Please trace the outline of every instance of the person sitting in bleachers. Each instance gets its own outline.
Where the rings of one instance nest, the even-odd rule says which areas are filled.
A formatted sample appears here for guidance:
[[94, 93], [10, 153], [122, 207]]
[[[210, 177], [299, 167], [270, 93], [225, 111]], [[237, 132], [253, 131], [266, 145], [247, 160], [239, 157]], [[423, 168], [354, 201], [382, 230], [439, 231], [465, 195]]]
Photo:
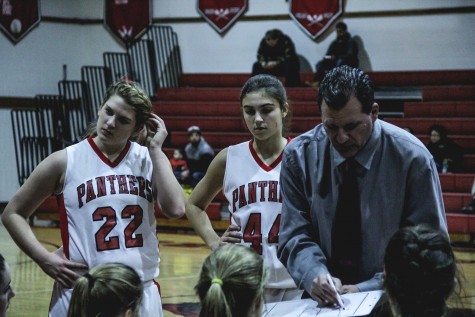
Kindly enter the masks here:
[[307, 85], [314, 87], [318, 87], [320, 83], [323, 79], [327, 72], [336, 67], [347, 65], [356, 68], [359, 66], [358, 51], [358, 47], [352, 36], [347, 30], [347, 25], [343, 22], [336, 23], [336, 30], [337, 38], [333, 41], [331, 43], [324, 57], [316, 65], [316, 72], [314, 76], [314, 83], [306, 82]]
[[184, 155], [182, 150], [180, 149], [174, 149], [173, 155], [170, 159], [170, 163], [172, 167], [173, 171], [174, 174], [180, 184], [182, 184], [186, 181], [190, 174], [186, 160], [184, 159]]
[[300, 63], [295, 48], [294, 44], [290, 38], [279, 29], [274, 29], [267, 31], [259, 46], [257, 54], [257, 62], [253, 63], [252, 76], [260, 74], [267, 74], [275, 76], [281, 76], [285, 77], [285, 86], [289, 87], [300, 86]]
[[447, 129], [441, 125], [436, 124], [429, 127], [429, 135], [430, 137], [429, 142], [426, 146], [432, 155], [437, 166], [438, 172], [446, 173], [447, 172], [461, 172], [464, 152], [463, 148], [462, 148], [447, 136]]
[[214, 151], [210, 145], [206, 142], [202, 135], [201, 131], [199, 127], [195, 125], [196, 126], [190, 126], [187, 131], [189, 136], [189, 143], [185, 147], [186, 160], [191, 174], [191, 186], [195, 187], [204, 176], [212, 160], [214, 155]]
[[472, 198], [470, 204], [462, 208], [463, 209], [459, 212], [466, 214], [475, 214], [475, 178], [474, 181], [472, 185], [471, 192]]

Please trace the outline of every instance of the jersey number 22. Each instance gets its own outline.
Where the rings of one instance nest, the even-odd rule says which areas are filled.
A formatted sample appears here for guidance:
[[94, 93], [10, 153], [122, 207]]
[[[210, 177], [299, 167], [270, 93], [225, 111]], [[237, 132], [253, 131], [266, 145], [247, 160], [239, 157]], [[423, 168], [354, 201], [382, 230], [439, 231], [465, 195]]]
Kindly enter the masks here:
[[[102, 221], [105, 217], [106, 221], [95, 234], [96, 247], [98, 251], [113, 250], [120, 249], [119, 236], [115, 236], [107, 237], [109, 234], [117, 224], [117, 218], [116, 211], [111, 207], [102, 207], [95, 210], [92, 216], [94, 221]], [[128, 248], [139, 247], [143, 246], [143, 238], [141, 234], [136, 234], [134, 237], [134, 233], [141, 224], [143, 220], [143, 211], [141, 207], [137, 205], [129, 205], [124, 208], [120, 214], [121, 219], [132, 219], [124, 230], [125, 247]]]

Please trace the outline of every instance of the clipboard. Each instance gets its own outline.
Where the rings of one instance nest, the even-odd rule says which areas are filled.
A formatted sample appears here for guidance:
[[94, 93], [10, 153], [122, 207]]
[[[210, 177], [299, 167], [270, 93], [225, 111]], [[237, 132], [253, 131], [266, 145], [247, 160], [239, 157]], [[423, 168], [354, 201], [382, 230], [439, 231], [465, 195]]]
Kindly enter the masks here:
[[328, 317], [363, 316], [369, 315], [380, 299], [383, 295], [383, 291], [379, 290], [377, 291], [361, 292], [341, 295], [341, 297], [345, 306], [344, 310], [338, 307], [319, 307], [316, 301], [312, 299], [307, 299], [274, 303], [266, 304], [264, 308], [262, 316], [267, 317]]

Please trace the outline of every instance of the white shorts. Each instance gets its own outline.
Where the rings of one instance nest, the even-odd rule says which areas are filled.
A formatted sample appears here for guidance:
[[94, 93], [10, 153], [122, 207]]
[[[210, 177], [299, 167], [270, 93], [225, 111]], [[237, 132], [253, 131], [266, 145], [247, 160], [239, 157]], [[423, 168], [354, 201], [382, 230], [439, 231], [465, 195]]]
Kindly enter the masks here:
[[[144, 292], [140, 309], [140, 317], [163, 317], [162, 304], [158, 284], [154, 281], [151, 281], [144, 283]], [[53, 288], [52, 296], [50, 306], [49, 317], [67, 317], [69, 305], [72, 293], [72, 289], [65, 289], [55, 282]]]

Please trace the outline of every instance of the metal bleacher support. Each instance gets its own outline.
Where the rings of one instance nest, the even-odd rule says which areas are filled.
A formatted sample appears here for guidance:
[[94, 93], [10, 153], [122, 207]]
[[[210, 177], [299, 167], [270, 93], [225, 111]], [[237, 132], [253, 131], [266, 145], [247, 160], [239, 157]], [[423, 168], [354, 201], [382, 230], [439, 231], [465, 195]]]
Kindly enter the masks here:
[[170, 26], [151, 25], [146, 33], [146, 37], [152, 41], [154, 46], [155, 57], [158, 73], [158, 86], [161, 88], [170, 88], [179, 86], [179, 81], [182, 71], [182, 67], [180, 51], [176, 34]]
[[124, 78], [133, 79], [133, 73], [131, 61], [129, 53], [109, 52], [104, 52], [103, 55], [104, 64], [106, 68], [110, 69], [111, 74], [113, 82], [116, 82]]
[[90, 105], [85, 82], [81, 80], [79, 81], [72, 81], [64, 80], [58, 82], [59, 95], [60, 95], [63, 101], [64, 124], [63, 129], [63, 139], [66, 146], [76, 143], [81, 140], [89, 122], [87, 118], [92, 118], [94, 113]]
[[139, 83], [144, 90], [151, 98], [155, 98], [157, 86], [157, 68], [154, 56], [155, 54], [153, 43], [151, 40], [140, 40], [133, 43], [128, 49], [133, 72], [133, 80]]
[[41, 135], [41, 125], [38, 121], [43, 120], [36, 109], [11, 109], [11, 116], [13, 131], [13, 139], [14, 143], [18, 178], [19, 184], [22, 185], [32, 172], [37, 165], [53, 151], [53, 140], [52, 138]]
[[91, 116], [87, 118], [89, 122], [95, 121], [97, 118], [97, 112], [103, 100], [104, 94], [108, 87], [112, 82], [112, 77], [110, 69], [108, 67], [100, 66], [83, 66], [81, 69], [81, 76], [82, 80], [86, 83], [87, 94], [89, 97], [90, 115]]
[[111, 78], [113, 82], [125, 79], [132, 80], [138, 82], [151, 98], [155, 98], [157, 88], [165, 88], [178, 87], [182, 70], [180, 53], [177, 36], [170, 26], [151, 25], [146, 34], [145, 38], [136, 41], [129, 45], [126, 53], [116, 52], [103, 52], [103, 59], [105, 68], [110, 70]]
[[50, 138], [52, 143], [52, 152], [65, 148], [63, 141], [63, 131], [65, 123], [63, 108], [63, 99], [58, 95], [35, 95], [35, 106], [38, 118], [39, 132], [42, 137]]

